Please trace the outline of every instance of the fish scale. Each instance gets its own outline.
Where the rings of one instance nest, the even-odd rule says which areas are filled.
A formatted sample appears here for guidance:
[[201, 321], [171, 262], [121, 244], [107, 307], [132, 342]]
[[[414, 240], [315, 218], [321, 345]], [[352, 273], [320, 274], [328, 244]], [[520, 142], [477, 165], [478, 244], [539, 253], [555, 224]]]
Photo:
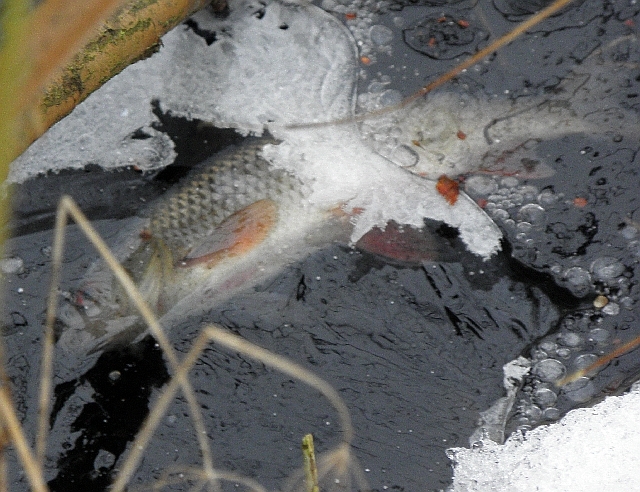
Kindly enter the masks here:
[[208, 161], [204, 164], [173, 193], [153, 207], [149, 230], [153, 238], [161, 240], [173, 251], [176, 259], [187, 252], [204, 239], [227, 218], [255, 202], [265, 199], [270, 199], [282, 204], [291, 203], [305, 199], [310, 190], [293, 175], [283, 170], [276, 169], [259, 155], [263, 146], [273, 140], [258, 139], [244, 145], [240, 148], [225, 152], [215, 157], [214, 164]]

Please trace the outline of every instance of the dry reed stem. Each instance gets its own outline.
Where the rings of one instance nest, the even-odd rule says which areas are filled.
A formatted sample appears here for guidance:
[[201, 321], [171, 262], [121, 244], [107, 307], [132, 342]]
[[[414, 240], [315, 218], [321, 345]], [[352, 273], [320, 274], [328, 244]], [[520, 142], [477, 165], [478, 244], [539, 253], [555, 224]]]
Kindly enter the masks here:
[[[16, 134], [17, 142], [10, 159], [14, 159], [51, 126], [65, 116], [94, 91], [129, 65], [149, 55], [155, 51], [163, 35], [196, 11], [209, 4], [210, 0], [105, 0], [48, 0], [37, 6], [25, 28], [35, 34], [32, 38], [28, 76], [16, 96], [17, 106], [16, 121], [20, 128]], [[225, 0], [215, 0], [219, 6]]]
[[22, 95], [25, 103], [34, 99], [39, 91], [52, 79], [55, 72], [70, 59], [92, 33], [99, 24], [116, 11], [127, 0], [93, 0], [89, 2], [85, 0], [47, 0], [39, 5], [34, 12], [31, 19], [32, 45], [33, 60], [32, 65], [32, 73], [24, 88]]
[[0, 418], [11, 439], [19, 458], [23, 465], [27, 478], [32, 489], [37, 492], [44, 492], [48, 490], [47, 486], [44, 481], [44, 476], [42, 468], [35, 457], [32, 453], [28, 442], [15, 411], [7, 385], [0, 386]]
[[196, 11], [208, 4], [211, 0], [145, 0], [128, 2], [92, 31], [91, 36], [84, 45], [67, 65], [58, 69], [50, 80], [50, 84], [40, 97], [39, 106], [42, 113], [43, 124], [46, 129], [66, 115], [78, 104], [112, 77], [134, 62], [146, 57], [156, 51], [162, 36]]
[[582, 377], [595, 372], [613, 360], [637, 348], [640, 344], [640, 336], [638, 336], [609, 353], [602, 356], [597, 359], [591, 364], [585, 368], [578, 370], [556, 382], [556, 386], [561, 387], [573, 382], [574, 382]]
[[207, 344], [211, 340], [256, 359], [307, 384], [321, 392], [337, 410], [344, 434], [344, 443], [348, 444], [353, 437], [353, 429], [348, 410], [338, 393], [325, 381], [300, 366], [214, 326], [206, 327], [196, 340], [193, 347], [180, 364], [174, 351], [149, 306], [142, 298], [133, 282], [110, 252], [106, 245], [71, 198], [63, 195], [58, 207], [52, 257], [54, 264], [48, 304], [45, 340], [52, 342], [45, 343], [43, 363], [40, 397], [39, 431], [37, 448], [44, 454], [47, 432], [47, 420], [53, 359], [53, 326], [57, 304], [57, 293], [64, 243], [64, 230], [68, 216], [74, 220], [108, 265], [142, 316], [169, 360], [175, 375], [154, 406], [132, 446], [132, 450], [119, 473], [112, 490], [116, 491], [123, 490], [136, 468], [149, 441], [178, 389], [182, 388], [188, 400], [191, 393], [194, 402], [189, 402], [199, 441], [205, 440], [205, 444], [201, 446], [204, 464], [204, 475], [210, 485], [229, 474], [214, 470], [206, 437], [206, 431], [192, 388], [187, 379], [188, 374]]
[[[64, 233], [64, 226], [69, 215], [79, 225], [80, 229], [96, 249], [112, 271], [116, 278], [127, 292], [131, 293], [131, 300], [142, 317], [165, 354], [171, 367], [175, 370], [179, 367], [179, 361], [170, 343], [151, 309], [141, 296], [131, 279], [112, 254], [107, 246], [75, 203], [71, 197], [65, 195], [61, 199], [58, 206], [56, 225], [56, 238]], [[188, 381], [184, 380], [181, 384], [183, 392], [188, 402], [204, 464], [205, 470], [213, 470], [213, 465], [211, 453], [201, 412], [193, 389]], [[54, 301], [49, 300], [45, 339], [52, 337], [53, 327], [52, 321], [55, 320], [57, 285], [52, 284], [49, 297], [54, 297]], [[48, 366], [42, 369], [43, 386], [51, 385], [52, 365], [52, 357], [47, 357]], [[46, 440], [46, 423], [47, 415], [41, 403], [41, 412], [39, 418], [39, 429], [45, 433], [44, 438], [38, 437]], [[55, 239], [53, 257], [60, 261], [63, 239]], [[45, 400], [44, 407], [48, 406]]]

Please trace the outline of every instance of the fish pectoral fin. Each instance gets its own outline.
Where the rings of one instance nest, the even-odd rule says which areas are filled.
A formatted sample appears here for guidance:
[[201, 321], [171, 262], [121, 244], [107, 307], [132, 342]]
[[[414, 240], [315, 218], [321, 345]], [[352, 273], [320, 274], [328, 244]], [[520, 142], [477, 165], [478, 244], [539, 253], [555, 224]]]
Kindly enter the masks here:
[[458, 254], [445, 238], [438, 234], [430, 227], [425, 226], [419, 229], [412, 226], [398, 224], [394, 221], [389, 221], [384, 228], [374, 227], [360, 238], [355, 245], [359, 249], [391, 261], [407, 265], [419, 265], [425, 261], [454, 261], [458, 260]]
[[262, 199], [234, 213], [226, 219], [198, 244], [194, 246], [186, 257], [177, 264], [181, 267], [188, 267], [205, 264], [210, 269], [225, 258], [242, 255], [253, 249], [267, 238], [277, 223], [278, 215], [278, 205], [270, 199]]

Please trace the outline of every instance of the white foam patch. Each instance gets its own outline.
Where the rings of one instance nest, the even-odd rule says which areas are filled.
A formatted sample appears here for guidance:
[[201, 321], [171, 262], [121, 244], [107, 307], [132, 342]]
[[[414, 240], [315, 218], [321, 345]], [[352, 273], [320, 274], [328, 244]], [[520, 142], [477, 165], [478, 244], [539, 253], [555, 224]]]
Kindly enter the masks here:
[[[130, 66], [91, 95], [68, 116], [56, 124], [26, 150], [11, 166], [8, 182], [18, 183], [44, 172], [65, 169], [82, 169], [88, 164], [95, 164], [106, 168], [136, 166], [144, 170], [166, 167], [175, 159], [174, 144], [168, 136], [151, 126], [159, 121], [152, 112], [151, 100], [159, 95], [162, 87], [162, 74], [168, 59], [158, 56]], [[131, 138], [138, 129], [145, 134], [143, 138]]]
[[527, 433], [524, 438], [512, 437], [502, 446], [486, 440], [480, 449], [451, 449], [455, 465], [452, 492], [519, 491], [623, 491], [640, 490], [640, 469], [636, 460], [640, 452], [640, 422], [637, 411], [640, 406], [640, 386], [636, 386], [635, 390], [623, 397], [610, 397], [595, 407], [572, 410], [559, 423], [538, 428]]
[[225, 19], [217, 19], [204, 10], [194, 16], [199, 28], [216, 32], [217, 41], [210, 45], [191, 31], [182, 31], [176, 42], [166, 48], [173, 61], [173, 67], [165, 80], [167, 85], [162, 104], [175, 113], [212, 122], [223, 127], [233, 127], [245, 131], [261, 132], [266, 125], [274, 124], [283, 125], [333, 119], [352, 114], [355, 92], [356, 47], [348, 31], [331, 16], [315, 6], [291, 2], [239, 0], [233, 3], [230, 15]]
[[329, 208], [337, 204], [343, 204], [346, 210], [361, 209], [361, 213], [354, 219], [355, 225], [351, 240], [355, 242], [374, 226], [383, 228], [389, 220], [417, 227], [423, 227], [425, 217], [445, 222], [459, 229], [461, 237], [470, 250], [483, 257], [488, 258], [499, 249], [500, 231], [487, 215], [466, 194], [461, 194], [453, 207], [436, 191], [435, 182], [417, 177], [399, 167], [391, 165], [388, 160], [373, 152], [360, 138], [355, 129], [342, 128], [321, 131], [315, 130], [313, 136], [306, 131], [289, 132], [285, 143], [265, 149], [264, 156], [277, 165], [295, 172], [305, 180], [313, 182], [313, 193], [309, 199], [315, 207]]

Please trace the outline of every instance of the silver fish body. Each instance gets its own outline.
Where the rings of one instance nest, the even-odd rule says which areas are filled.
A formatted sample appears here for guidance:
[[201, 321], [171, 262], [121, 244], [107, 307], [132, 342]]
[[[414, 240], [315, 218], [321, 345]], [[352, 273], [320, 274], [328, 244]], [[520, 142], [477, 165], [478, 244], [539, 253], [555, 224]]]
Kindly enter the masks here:
[[[263, 147], [270, 139], [252, 139], [240, 147], [222, 153], [203, 163], [182, 182], [151, 206], [117, 237], [114, 243], [114, 254], [131, 276], [145, 300], [167, 325], [171, 320], [212, 307], [235, 293], [272, 275], [286, 264], [305, 255], [321, 242], [330, 242], [349, 222], [344, 220], [331, 221], [332, 212], [311, 206], [307, 201], [311, 189], [288, 171], [275, 168], [260, 156]], [[130, 341], [146, 329], [129, 298], [104, 262], [100, 260], [92, 265], [73, 298], [73, 302], [62, 307], [61, 318], [65, 327], [58, 344], [68, 351], [91, 353], [113, 343]]]

